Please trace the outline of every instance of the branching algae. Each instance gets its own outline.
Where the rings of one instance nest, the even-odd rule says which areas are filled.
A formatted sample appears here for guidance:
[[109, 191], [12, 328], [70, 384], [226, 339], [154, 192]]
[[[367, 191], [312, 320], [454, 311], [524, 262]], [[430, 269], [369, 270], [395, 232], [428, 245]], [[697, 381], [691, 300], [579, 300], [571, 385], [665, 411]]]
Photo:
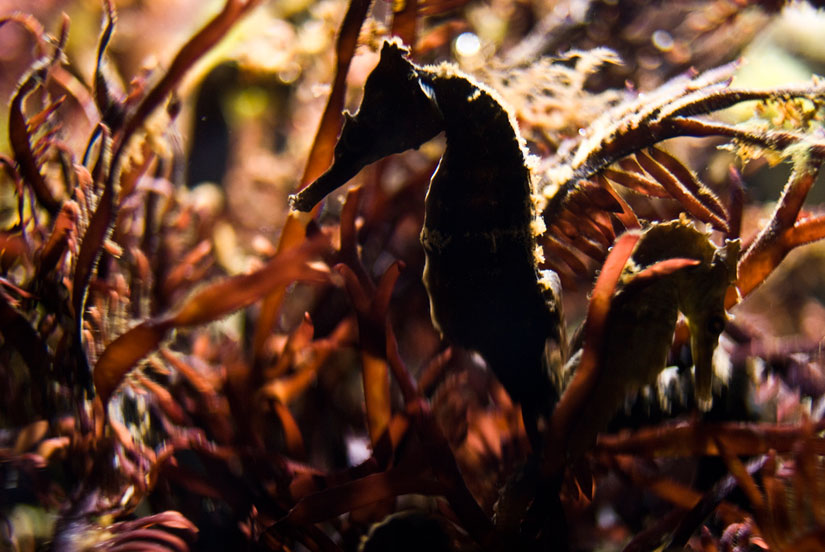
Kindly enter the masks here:
[[[525, 425], [534, 447], [539, 442], [538, 420], [553, 413], [563, 378], [557, 372], [566, 349], [560, 299], [560, 280], [589, 272], [580, 255], [602, 262], [621, 231], [650, 228], [637, 236], [639, 243], [621, 280], [602, 305], [604, 345], [597, 350], [598, 363], [613, 366], [600, 372], [607, 382], [588, 382], [588, 403], [598, 403], [605, 413], [593, 416], [593, 428], [581, 428], [582, 448], [620, 403], [626, 391], [651, 383], [664, 366], [679, 310], [686, 316], [691, 334], [698, 405], [710, 407], [711, 358], [727, 316], [725, 309], [736, 302], [735, 284], [743, 296], [754, 287], [736, 280], [737, 270], [747, 273], [756, 264], [750, 259], [776, 252], [782, 244], [767, 237], [739, 257], [738, 224], [720, 200], [681, 161], [655, 145], [676, 136], [725, 136], [740, 154], [759, 150], [789, 157], [800, 147], [810, 152], [810, 161], [798, 173], [810, 177], [825, 151], [825, 145], [804, 131], [722, 123], [702, 117], [748, 100], [805, 99], [819, 109], [824, 88], [821, 82], [770, 90], [737, 89], [729, 86], [736, 64], [676, 78], [647, 96], [641, 94], [610, 108], [587, 129], [577, 147], [567, 148], [543, 168], [533, 167], [514, 119], [493, 91], [447, 64], [424, 68], [411, 63], [398, 43], [386, 42], [379, 63], [367, 80], [362, 103], [356, 116], [347, 115], [331, 167], [319, 179], [291, 198], [294, 209], [307, 211], [374, 160], [418, 146], [444, 130], [448, 145], [428, 189], [421, 240], [427, 257], [424, 273], [433, 323], [448, 341], [480, 352], [513, 399], [521, 404]], [[723, 235], [726, 244], [719, 248], [685, 220], [661, 225], [640, 220], [614, 187], [619, 186], [650, 196], [675, 199], [687, 214]], [[567, 430], [554, 438], [565, 440], [574, 432], [578, 388], [565, 398], [551, 425], [562, 424]], [[793, 225], [798, 206], [785, 226]]]
[[544, 362], [547, 341], [563, 344], [558, 284], [552, 273], [542, 278], [537, 269], [533, 192], [526, 152], [513, 120], [492, 92], [448, 65], [429, 68], [418, 67], [406, 59], [406, 51], [391, 41], [382, 47], [380, 62], [366, 82], [362, 104], [357, 114], [346, 118], [330, 170], [292, 199], [294, 209], [309, 210], [329, 192], [342, 185], [366, 165], [385, 156], [417, 147], [444, 130], [448, 144], [427, 193], [421, 242], [427, 255], [423, 279], [430, 297], [432, 321], [445, 338], [454, 343], [479, 352], [515, 401], [521, 403], [525, 424], [535, 444], [538, 416], [548, 413], [556, 398]]

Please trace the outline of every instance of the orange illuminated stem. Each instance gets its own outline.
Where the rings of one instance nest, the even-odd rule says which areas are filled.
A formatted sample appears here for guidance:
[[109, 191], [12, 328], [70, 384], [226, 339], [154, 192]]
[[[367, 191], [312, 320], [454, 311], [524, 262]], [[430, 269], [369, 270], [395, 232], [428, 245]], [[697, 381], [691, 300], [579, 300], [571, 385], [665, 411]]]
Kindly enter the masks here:
[[[343, 115], [346, 86], [346, 79], [362, 25], [370, 5], [371, 0], [351, 0], [350, 4], [343, 20], [336, 45], [336, 72], [329, 98], [321, 119], [298, 189], [299, 191], [316, 179], [332, 164], [334, 147], [343, 124]], [[265, 342], [273, 328], [285, 293], [285, 288], [279, 288], [264, 299], [253, 339], [253, 365], [259, 368]], [[291, 211], [283, 228], [277, 250], [280, 253], [300, 243], [304, 238], [307, 223], [318, 210], [317, 205], [310, 216]]]
[[655, 160], [663, 166], [694, 196], [706, 207], [723, 220], [727, 220], [728, 215], [724, 207], [717, 198], [706, 186], [702, 184], [690, 170], [676, 158], [663, 150], [651, 146], [647, 151]]
[[368, 430], [371, 442], [374, 447], [384, 433], [388, 426], [391, 415], [390, 384], [387, 362], [382, 358], [366, 350], [361, 350], [362, 375]]
[[662, 185], [643, 174], [632, 171], [622, 171], [611, 169], [606, 169], [599, 174], [612, 181], [620, 185], [644, 195], [665, 198], [672, 196]]
[[348, 190], [340, 218], [340, 245], [341, 259], [356, 275], [361, 285], [370, 294], [375, 293], [375, 286], [362, 262], [358, 253], [356, 221], [361, 190], [361, 186], [355, 186]]
[[284, 435], [286, 447], [289, 454], [295, 458], [301, 458], [305, 457], [305, 448], [303, 438], [299, 426], [286, 405], [281, 402], [277, 401], [272, 401], [273, 407], [281, 423]]
[[314, 333], [314, 327], [309, 313], [305, 312], [301, 322], [289, 335], [276, 364], [268, 370], [268, 376], [272, 378], [276, 378], [285, 374], [293, 363], [296, 351], [300, 351], [311, 346]]
[[622, 235], [615, 243], [602, 268], [592, 293], [584, 328], [584, 343], [581, 360], [574, 377], [557, 405], [550, 422], [551, 439], [546, 440], [545, 455], [548, 461], [550, 473], [555, 473], [562, 467], [564, 459], [560, 456], [566, 448], [570, 427], [586, 407], [589, 397], [599, 378], [599, 357], [611, 300], [615, 292], [622, 272], [642, 234], [634, 232]]
[[702, 261], [686, 258], [672, 258], [657, 262], [647, 267], [635, 275], [632, 281], [635, 283], [645, 280], [653, 279], [662, 277], [687, 267], [700, 265]]
[[702, 221], [710, 224], [716, 229], [725, 233], [729, 231], [726, 221], [721, 218], [706, 206], [667, 168], [656, 161], [641, 151], [636, 153], [636, 158], [643, 168], [650, 174], [692, 215]]
[[364, 288], [353, 270], [345, 264], [338, 264], [335, 268], [344, 278], [346, 289], [356, 309], [358, 321], [363, 385], [368, 427], [371, 443], [375, 446], [387, 428], [391, 417], [391, 408], [388, 366], [386, 360], [386, 336], [384, 331], [389, 295], [383, 288], [391, 289], [397, 277], [397, 268], [393, 270], [394, 265], [384, 275], [377, 291], [374, 293]]
[[[603, 453], [641, 456], [652, 458], [719, 455], [718, 442], [723, 441], [728, 452], [737, 456], [754, 456], [767, 453], [771, 448], [781, 454], [793, 451], [800, 441], [812, 432], [809, 428], [797, 426], [779, 425], [771, 423], [746, 423], [734, 422], [720, 423], [686, 422], [670, 426], [645, 428], [631, 432], [623, 432], [613, 435], [599, 435], [596, 453]], [[818, 455], [825, 454], [825, 440], [808, 440], [809, 447]], [[825, 422], [821, 421], [813, 425], [813, 432], [825, 430]]]
[[421, 398], [416, 381], [411, 375], [407, 369], [400, 355], [397, 341], [388, 319], [385, 327], [386, 335], [386, 348], [389, 365], [395, 378], [400, 386], [405, 405]]
[[628, 229], [639, 229], [641, 226], [636, 216], [629, 205], [611, 185], [609, 181], [603, 175], [598, 175], [597, 180], [600, 186], [608, 192], [617, 202], [621, 207], [622, 213], [616, 215], [620, 222]]
[[147, 320], [121, 335], [108, 345], [98, 360], [94, 370], [94, 386], [104, 406], [129, 371], [145, 356], [158, 347], [168, 332], [174, 328], [195, 326], [219, 319], [234, 311], [248, 306], [280, 286], [285, 286], [296, 281], [311, 281], [323, 283], [328, 281], [329, 273], [309, 265], [307, 261], [328, 245], [320, 241], [313, 241], [275, 256], [269, 263], [257, 271], [228, 278], [205, 287], [187, 299], [176, 313], [167, 313]]
[[[253, 358], [257, 361], [252, 364], [258, 366], [258, 361], [262, 358], [265, 343], [275, 324], [285, 292], [286, 286], [281, 286], [264, 298], [262, 304], [253, 339]], [[305, 238], [306, 222], [311, 215], [290, 211], [283, 227], [276, 254], [280, 254], [302, 242]]]
[[786, 240], [791, 247], [795, 247], [816, 241], [825, 238], [825, 216], [819, 216], [817, 217], [812, 217], [799, 220], [793, 227], [786, 232]]
[[300, 183], [299, 191], [318, 178], [332, 164], [334, 147], [343, 124], [343, 115], [346, 87], [346, 78], [356, 47], [362, 24], [367, 14], [371, 0], [351, 0], [343, 21], [336, 45], [336, 71], [330, 95], [326, 106]]
[[416, 23], [418, 8], [418, 0], [395, 0], [393, 3], [393, 15], [391, 27], [391, 34], [400, 38], [403, 42], [411, 48], [411, 56], [415, 59], [416, 49]]
[[[743, 255], [738, 264], [738, 278], [736, 284], [740, 297], [745, 297], [763, 282], [794, 247], [821, 238], [825, 229], [822, 222], [818, 218], [800, 222], [799, 227], [794, 225], [807, 195], [816, 178], [819, 168], [813, 164], [803, 169], [796, 168], [791, 176], [769, 224], [764, 227], [753, 243]], [[726, 300], [726, 308], [729, 308], [739, 300], [734, 294], [729, 294]]]
[[730, 196], [730, 212], [728, 221], [729, 231], [727, 239], [731, 240], [740, 238], [745, 196], [745, 185], [741, 175], [735, 167], [731, 166], [729, 170]]

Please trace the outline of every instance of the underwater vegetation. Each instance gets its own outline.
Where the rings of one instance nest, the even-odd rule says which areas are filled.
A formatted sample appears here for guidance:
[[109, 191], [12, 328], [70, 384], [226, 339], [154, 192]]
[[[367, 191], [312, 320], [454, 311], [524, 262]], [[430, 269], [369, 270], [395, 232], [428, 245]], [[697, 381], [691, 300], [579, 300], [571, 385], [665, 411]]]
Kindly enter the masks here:
[[64, 1], [23, 3], [0, 14], [0, 89], [7, 99], [0, 131], [0, 482], [0, 550], [562, 550], [825, 551], [825, 379], [821, 344], [825, 336], [825, 225], [819, 172], [825, 157], [825, 83], [820, 76], [825, 15], [805, 3], [718, 0], [694, 2], [445, 0], [282, 2], [247, 0], [158, 2]]

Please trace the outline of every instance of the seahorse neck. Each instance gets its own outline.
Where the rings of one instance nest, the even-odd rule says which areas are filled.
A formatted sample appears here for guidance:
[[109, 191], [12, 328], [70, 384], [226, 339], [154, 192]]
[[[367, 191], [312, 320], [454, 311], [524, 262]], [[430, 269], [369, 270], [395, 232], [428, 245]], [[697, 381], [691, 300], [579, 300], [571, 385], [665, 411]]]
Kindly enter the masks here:
[[452, 224], [467, 226], [487, 224], [501, 228], [528, 228], [532, 216], [530, 198], [531, 193], [530, 176], [520, 138], [510, 115], [494, 92], [448, 66], [443, 66], [420, 72], [422, 84], [429, 89], [442, 115], [447, 145], [440, 167], [431, 184], [428, 201], [439, 204], [438, 209], [467, 210], [466, 214], [455, 220], [456, 213], [432, 213], [433, 217], [452, 220]]
[[523, 165], [524, 157], [519, 137], [509, 114], [494, 91], [476, 82], [469, 76], [461, 73], [449, 66], [442, 66], [434, 69], [421, 71], [422, 82], [431, 89], [436, 103], [443, 117], [447, 139], [457, 147], [472, 147], [476, 152], [480, 149], [510, 156]]

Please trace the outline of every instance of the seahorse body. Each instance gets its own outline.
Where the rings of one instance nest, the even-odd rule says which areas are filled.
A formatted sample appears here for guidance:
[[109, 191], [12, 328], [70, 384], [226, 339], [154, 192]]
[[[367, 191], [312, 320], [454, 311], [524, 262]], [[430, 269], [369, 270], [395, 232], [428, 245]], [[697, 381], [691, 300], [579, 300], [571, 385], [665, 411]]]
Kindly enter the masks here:
[[[589, 397], [586, 415], [578, 418], [571, 433], [568, 453], [574, 456], [589, 447], [623, 403], [627, 394], [653, 383], [666, 365], [667, 354], [670, 350], [679, 311], [684, 314], [690, 329], [695, 382], [695, 396], [700, 407], [707, 409], [711, 403], [712, 357], [727, 318], [724, 305], [726, 291], [735, 279], [739, 245], [738, 240], [729, 241], [718, 249], [710, 240], [708, 235], [697, 230], [691, 223], [683, 219], [662, 223], [654, 223], [644, 231], [623, 271], [619, 284], [610, 304], [599, 354], [601, 363], [598, 380]], [[665, 275], [642, 279], [636, 277], [639, 273], [661, 261], [675, 258], [691, 259], [698, 262]], [[576, 356], [569, 363], [576, 364]]]
[[538, 436], [536, 421], [540, 415], [548, 415], [557, 398], [543, 361], [548, 340], [563, 344], [558, 286], [544, 286], [536, 265], [532, 188], [526, 153], [514, 122], [494, 93], [448, 65], [423, 69], [406, 60], [404, 50], [391, 41], [383, 45], [380, 62], [366, 82], [363, 101], [355, 117], [348, 116], [335, 151], [335, 163], [323, 176], [293, 198], [293, 207], [307, 211], [325, 195], [345, 182], [365, 165], [387, 155], [417, 147], [443, 130], [448, 145], [430, 184], [425, 201], [425, 220], [420, 239], [427, 256], [423, 279], [429, 293], [433, 324], [448, 341], [479, 352], [515, 401], [521, 403], [526, 426], [535, 446]]
[[431, 87], [445, 122], [447, 148], [428, 189], [421, 241], [426, 254], [424, 281], [431, 299], [431, 315], [436, 327], [451, 341], [479, 352], [514, 399], [522, 405], [526, 421], [555, 400], [542, 360], [547, 338], [561, 342], [558, 303], [556, 298], [539, 284], [535, 259], [536, 244], [532, 229], [534, 215], [531, 198], [530, 172], [514, 125], [493, 94], [447, 68], [422, 74], [422, 81]]

